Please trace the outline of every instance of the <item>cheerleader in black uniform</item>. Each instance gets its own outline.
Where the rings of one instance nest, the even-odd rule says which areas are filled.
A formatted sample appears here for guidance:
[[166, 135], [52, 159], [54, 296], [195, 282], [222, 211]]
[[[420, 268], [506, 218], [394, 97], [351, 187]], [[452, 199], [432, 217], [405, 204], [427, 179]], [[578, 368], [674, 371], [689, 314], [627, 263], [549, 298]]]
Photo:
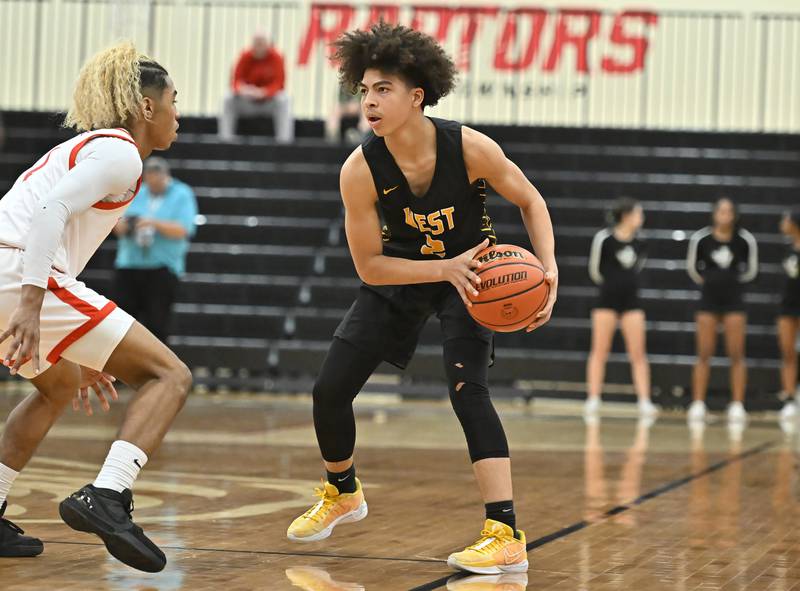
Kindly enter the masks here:
[[646, 319], [638, 298], [639, 276], [646, 259], [646, 243], [636, 235], [644, 222], [643, 210], [638, 202], [629, 198], [622, 198], [616, 201], [608, 216], [613, 227], [600, 230], [593, 239], [589, 263], [589, 272], [591, 280], [600, 287], [599, 300], [592, 312], [592, 343], [587, 365], [587, 400], [585, 406], [585, 416], [590, 417], [595, 416], [599, 410], [607, 358], [610, 352], [616, 327], [620, 326], [631, 365], [634, 386], [638, 399], [640, 416], [653, 418], [658, 412], [650, 399], [650, 369], [646, 351]]
[[797, 415], [797, 408], [795, 398], [798, 382], [798, 359], [796, 347], [796, 341], [800, 324], [800, 208], [796, 208], [783, 216], [780, 226], [781, 231], [790, 241], [782, 265], [785, 275], [785, 283], [779, 316], [777, 323], [779, 345], [782, 358], [781, 374], [782, 394], [786, 401], [781, 413], [781, 421], [792, 421]]
[[730, 361], [730, 376], [732, 401], [728, 408], [728, 419], [733, 424], [745, 422], [746, 415], [743, 403], [745, 394], [747, 373], [745, 354], [746, 315], [743, 297], [746, 285], [754, 280], [758, 271], [757, 243], [751, 233], [739, 226], [737, 209], [730, 199], [724, 197], [717, 200], [713, 207], [712, 225], [695, 232], [690, 239], [687, 257], [687, 269], [690, 276], [701, 288], [701, 301], [695, 317], [697, 357], [692, 379], [693, 401], [689, 409], [688, 418], [690, 423], [703, 422], [706, 412], [705, 401], [710, 372], [710, 361], [716, 349], [717, 331], [720, 324], [724, 327], [726, 351]]

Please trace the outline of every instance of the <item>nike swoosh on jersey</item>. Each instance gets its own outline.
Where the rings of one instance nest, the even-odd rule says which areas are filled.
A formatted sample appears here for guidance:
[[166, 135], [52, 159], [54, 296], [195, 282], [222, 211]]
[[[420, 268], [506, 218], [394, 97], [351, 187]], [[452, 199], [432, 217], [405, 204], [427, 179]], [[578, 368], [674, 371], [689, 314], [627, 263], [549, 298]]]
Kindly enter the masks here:
[[387, 189], [385, 188], [384, 187], [383, 192], [384, 196], [387, 195], [398, 188], [399, 188], [399, 184], [395, 186]]

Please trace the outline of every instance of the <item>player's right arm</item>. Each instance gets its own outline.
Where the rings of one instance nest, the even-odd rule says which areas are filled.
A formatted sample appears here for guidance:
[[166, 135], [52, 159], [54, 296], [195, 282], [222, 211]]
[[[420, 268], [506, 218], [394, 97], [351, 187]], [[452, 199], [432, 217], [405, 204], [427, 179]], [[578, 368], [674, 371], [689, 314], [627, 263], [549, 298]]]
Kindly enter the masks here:
[[60, 179], [47, 196], [39, 202], [27, 237], [23, 261], [23, 273], [20, 300], [10, 319], [7, 330], [0, 335], [0, 343], [13, 338], [3, 361], [13, 376], [23, 364], [32, 361], [34, 373], [39, 372], [39, 326], [41, 309], [55, 255], [63, 236], [66, 224], [71, 216], [83, 212], [109, 195], [124, 194], [141, 175], [142, 163], [136, 148], [132, 143], [111, 138], [99, 138], [89, 143], [81, 152], [81, 156], [76, 165]]
[[704, 283], [704, 279], [698, 268], [698, 252], [699, 244], [702, 238], [709, 234], [707, 229], [696, 231], [690, 238], [687, 253], [686, 265], [687, 271], [690, 277], [696, 285], [701, 285]]
[[597, 232], [593, 239], [590, 251], [589, 264], [589, 274], [591, 279], [596, 285], [600, 285], [604, 282], [604, 278], [601, 272], [601, 268], [602, 252], [605, 241], [610, 234], [606, 228]]
[[488, 245], [488, 240], [452, 259], [419, 261], [383, 255], [380, 219], [377, 210], [377, 193], [369, 168], [360, 147], [354, 151], [343, 165], [340, 178], [340, 187], [345, 209], [345, 229], [352, 258], [360, 279], [370, 285], [400, 285], [448, 281], [455, 286], [467, 306], [471, 305], [466, 295], [467, 289], [477, 296], [474, 284], [480, 283], [480, 278], [472, 271], [481, 265], [472, 257]]

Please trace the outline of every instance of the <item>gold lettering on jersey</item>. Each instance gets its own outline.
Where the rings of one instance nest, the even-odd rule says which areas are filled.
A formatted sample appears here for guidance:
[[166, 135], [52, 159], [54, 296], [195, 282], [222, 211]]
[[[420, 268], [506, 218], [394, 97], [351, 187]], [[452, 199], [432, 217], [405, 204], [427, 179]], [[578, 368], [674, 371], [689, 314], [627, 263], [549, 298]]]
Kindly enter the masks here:
[[455, 208], [453, 207], [448, 207], [441, 210], [442, 215], [444, 215], [447, 220], [448, 225], [448, 229], [454, 229], [454, 223], [453, 216]]
[[442, 258], [446, 257], [444, 242], [440, 240], [435, 240], [430, 236], [438, 236], [449, 230], [453, 230], [455, 226], [454, 219], [455, 207], [450, 207], [435, 211], [429, 214], [415, 213], [408, 206], [404, 210], [406, 224], [416, 229], [425, 235], [426, 239], [426, 244], [421, 247], [421, 252], [424, 256], [433, 254]]
[[431, 231], [426, 225], [427, 217], [423, 214], [416, 214], [415, 212], [414, 217], [417, 227], [419, 231], [425, 233]]
[[423, 233], [429, 233], [435, 236], [441, 235], [447, 230], [453, 230], [455, 226], [454, 221], [454, 207], [450, 207], [439, 210], [426, 215], [412, 212], [407, 206], [404, 210], [406, 224], [418, 230]]

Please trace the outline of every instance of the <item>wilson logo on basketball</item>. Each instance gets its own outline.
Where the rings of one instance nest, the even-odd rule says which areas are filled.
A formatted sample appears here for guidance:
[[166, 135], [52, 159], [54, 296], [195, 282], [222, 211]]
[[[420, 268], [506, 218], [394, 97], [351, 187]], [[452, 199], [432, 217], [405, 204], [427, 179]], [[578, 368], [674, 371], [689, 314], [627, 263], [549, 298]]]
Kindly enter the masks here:
[[523, 253], [516, 251], [509, 250], [503, 251], [492, 250], [477, 258], [478, 262], [484, 263], [507, 259], [511, 259], [515, 258], [524, 260], [525, 258]]
[[498, 277], [493, 277], [482, 281], [478, 288], [479, 291], [484, 291], [489, 290], [501, 285], [508, 285], [524, 281], [528, 278], [528, 271], [519, 271], [502, 275]]
[[518, 316], [519, 312], [517, 308], [512, 304], [504, 304], [501, 311], [502, 316], [504, 320], [512, 320]]

